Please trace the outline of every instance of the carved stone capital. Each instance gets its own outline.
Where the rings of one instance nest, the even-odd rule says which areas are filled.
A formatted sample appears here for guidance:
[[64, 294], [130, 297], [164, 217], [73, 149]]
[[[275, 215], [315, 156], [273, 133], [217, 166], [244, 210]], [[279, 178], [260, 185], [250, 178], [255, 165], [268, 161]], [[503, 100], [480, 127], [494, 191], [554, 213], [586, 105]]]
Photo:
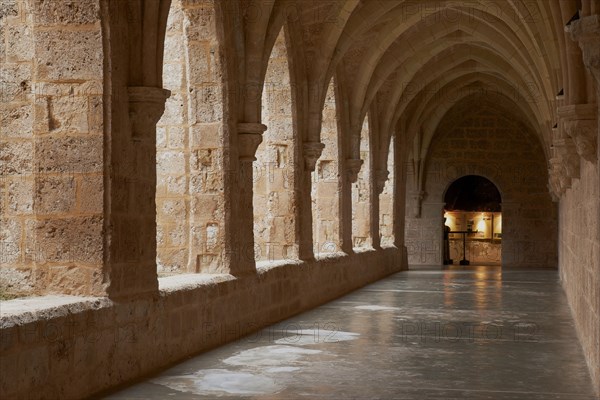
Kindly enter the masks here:
[[325, 146], [322, 142], [303, 142], [303, 154], [305, 165], [305, 170], [311, 172], [315, 170], [317, 160], [319, 159]]
[[558, 108], [558, 114], [564, 124], [565, 133], [573, 140], [577, 153], [584, 159], [591, 162], [596, 162], [597, 158], [597, 137], [598, 131], [597, 108], [597, 104], [578, 104]]
[[139, 86], [137, 87], [128, 87], [129, 117], [133, 140], [138, 141], [148, 137], [155, 136], [156, 132], [156, 124], [164, 113], [165, 103], [171, 92], [165, 89], [154, 87], [145, 87]]
[[593, 163], [597, 161], [597, 133], [598, 125], [595, 120], [576, 120], [572, 121], [566, 122], [565, 127], [567, 134], [573, 139], [576, 150], [579, 156], [585, 160]]
[[389, 171], [385, 170], [377, 170], [375, 175], [376, 181], [376, 189], [378, 194], [382, 193], [385, 187], [385, 183], [387, 182], [389, 175]]
[[556, 178], [551, 174], [551, 170], [549, 168], [549, 181], [547, 187], [551, 196], [552, 201], [554, 202], [558, 202], [560, 198], [559, 190], [560, 190], [558, 182]]
[[600, 15], [596, 15], [588, 16], [572, 22], [566, 30], [570, 33], [572, 39], [577, 42], [582, 50], [584, 63], [594, 76], [599, 86], [600, 84]]
[[411, 201], [411, 205], [410, 209], [411, 213], [411, 217], [416, 218], [420, 218], [421, 210], [421, 205], [422, 201], [424, 198], [426, 193], [423, 191], [411, 191], [409, 194]]
[[566, 137], [559, 139], [554, 140], [554, 146], [556, 150], [558, 157], [562, 163], [565, 169], [567, 176], [572, 179], [578, 179], [580, 176], [580, 159], [577, 153], [575, 144], [570, 137], [566, 136]]
[[355, 183], [358, 179], [358, 175], [360, 171], [363, 161], [362, 159], [347, 159], [345, 165], [345, 169], [348, 179], [351, 183]]
[[239, 160], [242, 162], [251, 162], [256, 161], [256, 157], [255, 157], [258, 146], [262, 143], [262, 134], [266, 131], [267, 127], [266, 125], [259, 123], [237, 123], [238, 139], [238, 144]]
[[549, 185], [553, 190], [556, 197], [561, 197], [571, 185], [571, 179], [567, 175], [565, 167], [562, 160], [556, 157], [549, 160], [550, 164], [549, 173]]

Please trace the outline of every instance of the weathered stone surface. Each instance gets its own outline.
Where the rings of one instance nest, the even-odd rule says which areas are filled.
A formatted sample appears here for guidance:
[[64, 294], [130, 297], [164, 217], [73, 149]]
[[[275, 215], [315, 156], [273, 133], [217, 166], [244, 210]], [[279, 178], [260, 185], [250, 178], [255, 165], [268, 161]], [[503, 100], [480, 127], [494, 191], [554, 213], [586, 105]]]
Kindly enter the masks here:
[[5, 53], [7, 60], [14, 61], [30, 61], [34, 53], [34, 47], [33, 32], [30, 26], [23, 24], [13, 25], [6, 27], [5, 34], [7, 38], [6, 43]]
[[31, 104], [12, 104], [4, 103], [0, 111], [1, 114], [0, 119], [3, 129], [3, 136], [7, 138], [32, 138], [33, 112], [33, 108]]
[[[65, 32], [57, 31], [42, 31], [36, 32], [35, 43], [35, 54], [38, 61], [37, 73], [39, 78], [50, 80], [73, 79], [95, 79], [102, 74], [102, 53], [95, 50], [101, 48], [101, 36], [99, 31], [88, 31]], [[63, 54], [70, 54], [70, 57], [64, 57]]]
[[103, 149], [103, 141], [101, 136], [88, 136], [86, 137], [47, 137], [36, 139], [35, 144], [35, 149], [38, 160], [37, 165], [37, 172], [44, 173], [81, 173], [98, 172], [102, 171]]
[[2, 221], [0, 229], [1, 256], [0, 263], [4, 265], [13, 265], [19, 262], [21, 256], [22, 236], [22, 227], [20, 223], [14, 219], [2, 218], [0, 222]]
[[559, 217], [561, 232], [559, 239], [559, 260], [562, 283], [567, 295], [580, 337], [581, 343], [591, 368], [592, 378], [600, 376], [600, 350], [598, 344], [600, 337], [600, 282], [597, 278], [600, 265], [600, 183], [598, 177], [598, 169], [592, 163], [582, 163], [580, 179], [574, 181], [572, 186], [561, 199]]
[[95, 1], [65, 0], [61, 1], [44, 0], [40, 0], [34, 9], [34, 23], [41, 25], [54, 25], [95, 24], [99, 19], [99, 3]]
[[76, 182], [73, 176], [69, 177], [59, 178], [58, 177], [36, 177], [35, 184], [35, 189], [34, 208], [37, 214], [54, 214], [71, 213], [75, 211], [76, 201]]
[[27, 243], [28, 252], [33, 255], [36, 261], [41, 264], [49, 263], [94, 264], [99, 264], [103, 258], [102, 228], [102, 217], [73, 217], [72, 218], [54, 219], [35, 221], [31, 229], [35, 242]]
[[6, 180], [6, 189], [8, 197], [7, 201], [6, 210], [7, 214], [31, 214], [34, 209], [34, 187], [35, 183], [33, 179], [29, 178], [14, 177], [16, 178]]
[[2, 111], [2, 126], [7, 128], [6, 133], [10, 135], [11, 131], [9, 123], [10, 120], [3, 120], [9, 116], [4, 114], [8, 113], [10, 102], [27, 102], [33, 91], [31, 79], [32, 77], [32, 65], [29, 63], [11, 63], [5, 62], [0, 65], [0, 94], [2, 101], [0, 110]]
[[12, 175], [23, 176], [28, 175], [32, 173], [32, 162], [33, 146], [30, 141], [23, 141], [15, 142], [2, 140], [0, 143], [0, 175], [7, 177]]
[[77, 199], [79, 211], [83, 213], [90, 213], [101, 214], [103, 211], [103, 177], [99, 175], [83, 175], [80, 179], [78, 185], [78, 194]]

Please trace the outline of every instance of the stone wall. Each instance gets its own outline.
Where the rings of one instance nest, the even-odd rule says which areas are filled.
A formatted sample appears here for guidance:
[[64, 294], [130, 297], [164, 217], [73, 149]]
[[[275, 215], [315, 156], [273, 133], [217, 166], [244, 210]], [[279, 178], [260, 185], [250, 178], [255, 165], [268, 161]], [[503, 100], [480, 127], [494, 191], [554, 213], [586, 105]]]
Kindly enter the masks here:
[[2, 375], [0, 386], [0, 399], [23, 398], [32, 399], [82, 398], [149, 373], [194, 354], [251, 333], [262, 327], [323, 303], [359, 287], [402, 269], [402, 252], [396, 249], [386, 249], [308, 263], [296, 262], [268, 268], [259, 268], [256, 276], [240, 279], [227, 275], [188, 274], [160, 278], [160, 293], [158, 297], [116, 303], [106, 298], [87, 298], [63, 296], [52, 296], [12, 301], [3, 306], [0, 315], [0, 368]]
[[[502, 198], [503, 232], [502, 247], [502, 266], [515, 266], [557, 267], [557, 207], [551, 200], [547, 187], [548, 176], [543, 151], [537, 140], [526, 126], [505, 116], [501, 111], [482, 106], [477, 113], [467, 113], [450, 129], [439, 133], [432, 144], [425, 168], [424, 189], [426, 193], [420, 218], [408, 217], [406, 224], [406, 242], [408, 250], [409, 264], [423, 264], [438, 265], [442, 263], [442, 223], [445, 191], [452, 182], [465, 175], [480, 175], [492, 181], [500, 191]], [[411, 216], [410, 204], [405, 211]]]
[[10, 0], [0, 3], [0, 29], [2, 104], [0, 115], [0, 291], [13, 295], [35, 294], [43, 290], [47, 293], [102, 294], [103, 229], [103, 56], [98, 1], [76, 2], [71, 9], [66, 2], [43, 2], [34, 6], [30, 1]]
[[600, 178], [598, 165], [581, 159], [580, 179], [573, 179], [571, 187], [561, 199], [559, 214], [559, 262], [561, 279], [576, 323], [578, 335], [588, 362], [593, 381], [600, 393]]
[[[467, 240], [466, 249], [467, 258], [472, 264], [493, 265], [501, 265], [501, 258], [502, 244], [499, 242], [480, 241], [472, 240], [471, 241]], [[463, 239], [451, 239], [449, 243], [450, 257], [455, 263], [463, 259]]]

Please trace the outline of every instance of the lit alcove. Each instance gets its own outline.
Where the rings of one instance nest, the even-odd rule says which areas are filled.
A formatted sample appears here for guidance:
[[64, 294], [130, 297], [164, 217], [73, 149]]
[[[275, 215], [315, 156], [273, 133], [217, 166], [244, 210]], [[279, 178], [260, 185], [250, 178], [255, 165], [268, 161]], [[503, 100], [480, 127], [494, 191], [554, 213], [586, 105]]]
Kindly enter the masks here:
[[[456, 265], [461, 260], [468, 259], [471, 264], [500, 265], [502, 249], [502, 226], [501, 195], [495, 184], [486, 178], [474, 175], [468, 175], [455, 180], [448, 188], [444, 197], [445, 206], [444, 211], [445, 224], [450, 230], [447, 245], [444, 240], [444, 247], [449, 246], [449, 257]], [[463, 248], [466, 248], [466, 257], [464, 257]], [[468, 232], [463, 234], [453, 232]]]

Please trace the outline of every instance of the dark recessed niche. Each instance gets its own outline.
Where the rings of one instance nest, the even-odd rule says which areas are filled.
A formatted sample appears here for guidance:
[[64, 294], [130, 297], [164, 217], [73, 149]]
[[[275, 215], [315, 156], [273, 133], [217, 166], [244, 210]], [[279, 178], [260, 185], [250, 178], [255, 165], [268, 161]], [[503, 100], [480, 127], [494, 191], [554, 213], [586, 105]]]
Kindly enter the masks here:
[[444, 198], [446, 211], [478, 211], [501, 212], [501, 196], [499, 191], [495, 185], [489, 180], [483, 177], [475, 175], [468, 175], [454, 181], [447, 190]]

